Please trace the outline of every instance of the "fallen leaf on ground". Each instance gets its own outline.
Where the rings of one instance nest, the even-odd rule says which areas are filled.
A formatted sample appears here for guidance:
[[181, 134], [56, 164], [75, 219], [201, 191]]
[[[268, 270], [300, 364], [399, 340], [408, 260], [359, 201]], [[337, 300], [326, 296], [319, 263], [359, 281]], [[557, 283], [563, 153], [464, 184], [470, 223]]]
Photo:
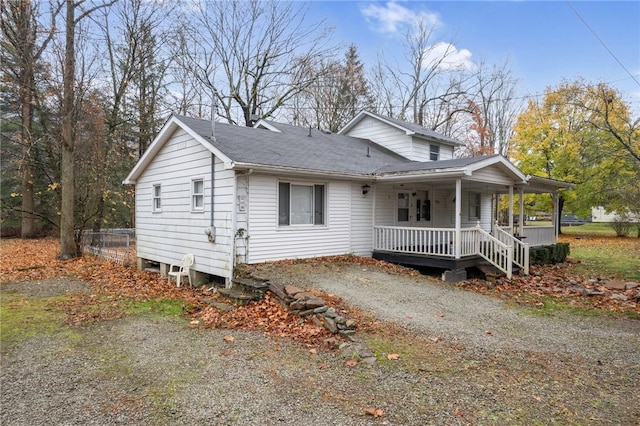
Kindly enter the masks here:
[[354, 359], [350, 359], [346, 361], [345, 361], [344, 365], [348, 367], [350, 367], [355, 366], [358, 362], [358, 361]]
[[225, 341], [230, 342], [234, 341], [234, 337], [231, 335], [225, 335], [223, 338]]
[[388, 360], [397, 360], [399, 359], [399, 355], [394, 353], [392, 354], [388, 354], [387, 357]]
[[377, 409], [374, 407], [370, 407], [365, 410], [366, 415], [367, 414], [377, 418], [378, 417], [382, 417], [384, 413], [383, 410], [379, 409]]

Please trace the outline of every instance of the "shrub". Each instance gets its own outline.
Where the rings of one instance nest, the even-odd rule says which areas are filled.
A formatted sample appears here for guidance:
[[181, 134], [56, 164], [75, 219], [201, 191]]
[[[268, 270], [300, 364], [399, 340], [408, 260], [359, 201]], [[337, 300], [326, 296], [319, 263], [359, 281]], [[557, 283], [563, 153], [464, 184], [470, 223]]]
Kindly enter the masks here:
[[615, 232], [617, 237], [624, 237], [628, 236], [631, 231], [632, 227], [632, 223], [628, 219], [627, 215], [624, 215], [620, 217], [616, 216], [612, 222], [610, 222], [610, 225]]
[[558, 243], [556, 244], [531, 248], [530, 253], [530, 264], [551, 264], [560, 263], [565, 261], [570, 252], [570, 248], [569, 243]]

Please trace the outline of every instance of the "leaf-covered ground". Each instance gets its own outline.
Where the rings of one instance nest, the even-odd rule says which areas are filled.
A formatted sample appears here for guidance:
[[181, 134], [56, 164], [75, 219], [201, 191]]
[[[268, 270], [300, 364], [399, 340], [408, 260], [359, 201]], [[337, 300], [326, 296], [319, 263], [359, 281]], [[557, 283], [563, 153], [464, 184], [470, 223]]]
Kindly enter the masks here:
[[[211, 302], [226, 302], [217, 293], [206, 287], [197, 288], [177, 287], [158, 275], [119, 265], [88, 255], [81, 258], [63, 261], [58, 259], [59, 249], [58, 241], [53, 239], [29, 240], [12, 239], [1, 241], [0, 282], [36, 281], [65, 276], [74, 277], [91, 283], [93, 291], [88, 294], [76, 294], [66, 302], [69, 323], [80, 323], [123, 316], [122, 302], [135, 301], [179, 300], [183, 302], [183, 311], [195, 321], [211, 327], [261, 330], [272, 336], [288, 337], [298, 341], [313, 344], [331, 337], [327, 331], [310, 320], [304, 320], [288, 312], [270, 293], [259, 303], [254, 303], [225, 312], [211, 306]], [[520, 304], [542, 307], [551, 302], [557, 305], [628, 313], [633, 315], [640, 314], [640, 287], [621, 289], [610, 283], [624, 284], [630, 282], [603, 275], [581, 275], [576, 270], [576, 261], [557, 265], [533, 266], [531, 276], [517, 276], [510, 280], [503, 278], [490, 282], [480, 279], [471, 279], [459, 284], [463, 288], [511, 300]], [[364, 265], [373, 265], [398, 274], [417, 274], [416, 271], [367, 258], [340, 256], [327, 258], [278, 262], [285, 265], [289, 262], [305, 263], [312, 267], [324, 262], [333, 263], [353, 262]], [[361, 328], [366, 327], [370, 320], [344, 304], [339, 297], [323, 294], [328, 303], [351, 317], [358, 317]], [[640, 250], [638, 240], [624, 239], [616, 244], [626, 244], [625, 251]], [[610, 243], [593, 239], [588, 241], [589, 246]], [[586, 295], [581, 289], [587, 289], [590, 295]]]

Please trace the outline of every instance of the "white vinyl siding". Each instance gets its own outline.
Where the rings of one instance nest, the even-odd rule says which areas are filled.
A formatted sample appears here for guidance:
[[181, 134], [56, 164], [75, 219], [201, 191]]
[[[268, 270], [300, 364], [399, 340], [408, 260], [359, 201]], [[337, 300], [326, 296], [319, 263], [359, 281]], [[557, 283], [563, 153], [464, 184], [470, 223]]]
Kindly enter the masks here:
[[324, 185], [325, 209], [324, 225], [279, 226], [278, 190], [279, 182], [293, 182], [300, 184], [317, 185], [317, 181], [302, 182], [298, 180], [255, 173], [249, 176], [250, 196], [248, 206], [249, 237], [247, 241], [247, 263], [256, 263], [281, 259], [300, 258], [345, 254], [350, 253], [350, 225], [351, 221], [350, 200], [350, 183], [341, 181], [329, 181]]
[[363, 119], [347, 132], [347, 136], [369, 139], [389, 149], [406, 158], [413, 160], [412, 155], [412, 138], [403, 131], [379, 120], [368, 116]]
[[[413, 161], [431, 161], [431, 142], [419, 137], [407, 135], [406, 132], [394, 126], [377, 119], [367, 116], [348, 131], [347, 135], [360, 138], [369, 139], [406, 158]], [[439, 147], [439, 160], [443, 160], [452, 159], [454, 149], [452, 145], [440, 143], [433, 144]]]
[[[232, 269], [231, 248], [233, 237], [231, 218], [234, 206], [235, 173], [231, 170], [225, 170], [223, 164], [216, 157], [214, 217], [215, 243], [210, 243], [204, 231], [211, 226], [211, 153], [182, 129], [178, 129], [168, 140], [139, 178], [136, 185], [136, 242], [137, 256], [144, 259], [169, 264], [177, 262], [187, 253], [193, 253], [195, 257], [194, 269], [201, 272], [228, 278]], [[191, 187], [194, 178], [203, 178], [203, 214], [195, 215], [190, 214], [192, 201]], [[162, 182], [162, 214], [152, 214], [153, 185]]]
[[376, 188], [370, 188], [368, 194], [362, 195], [362, 184], [358, 182], [354, 182], [351, 186], [351, 209], [350, 228], [351, 246], [349, 252], [358, 256], [371, 256], [372, 252], [373, 234], [373, 202], [376, 192]]

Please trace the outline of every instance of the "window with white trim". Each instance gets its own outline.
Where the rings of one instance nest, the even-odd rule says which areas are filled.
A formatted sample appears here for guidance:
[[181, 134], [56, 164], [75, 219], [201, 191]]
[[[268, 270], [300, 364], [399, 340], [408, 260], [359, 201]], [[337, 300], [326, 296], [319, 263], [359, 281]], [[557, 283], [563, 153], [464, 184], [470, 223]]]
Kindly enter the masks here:
[[481, 217], [481, 193], [469, 193], [469, 220], [479, 220]]
[[153, 212], [160, 212], [161, 210], [161, 184], [154, 184], [153, 187], [152, 209]]
[[192, 211], [204, 211], [204, 180], [201, 178], [197, 179], [193, 179], [191, 187], [191, 205]]
[[433, 161], [439, 161], [440, 147], [439, 145], [430, 144], [430, 160]]
[[278, 188], [278, 226], [301, 225], [325, 225], [325, 185], [321, 184], [295, 184], [287, 182], [280, 182]]

